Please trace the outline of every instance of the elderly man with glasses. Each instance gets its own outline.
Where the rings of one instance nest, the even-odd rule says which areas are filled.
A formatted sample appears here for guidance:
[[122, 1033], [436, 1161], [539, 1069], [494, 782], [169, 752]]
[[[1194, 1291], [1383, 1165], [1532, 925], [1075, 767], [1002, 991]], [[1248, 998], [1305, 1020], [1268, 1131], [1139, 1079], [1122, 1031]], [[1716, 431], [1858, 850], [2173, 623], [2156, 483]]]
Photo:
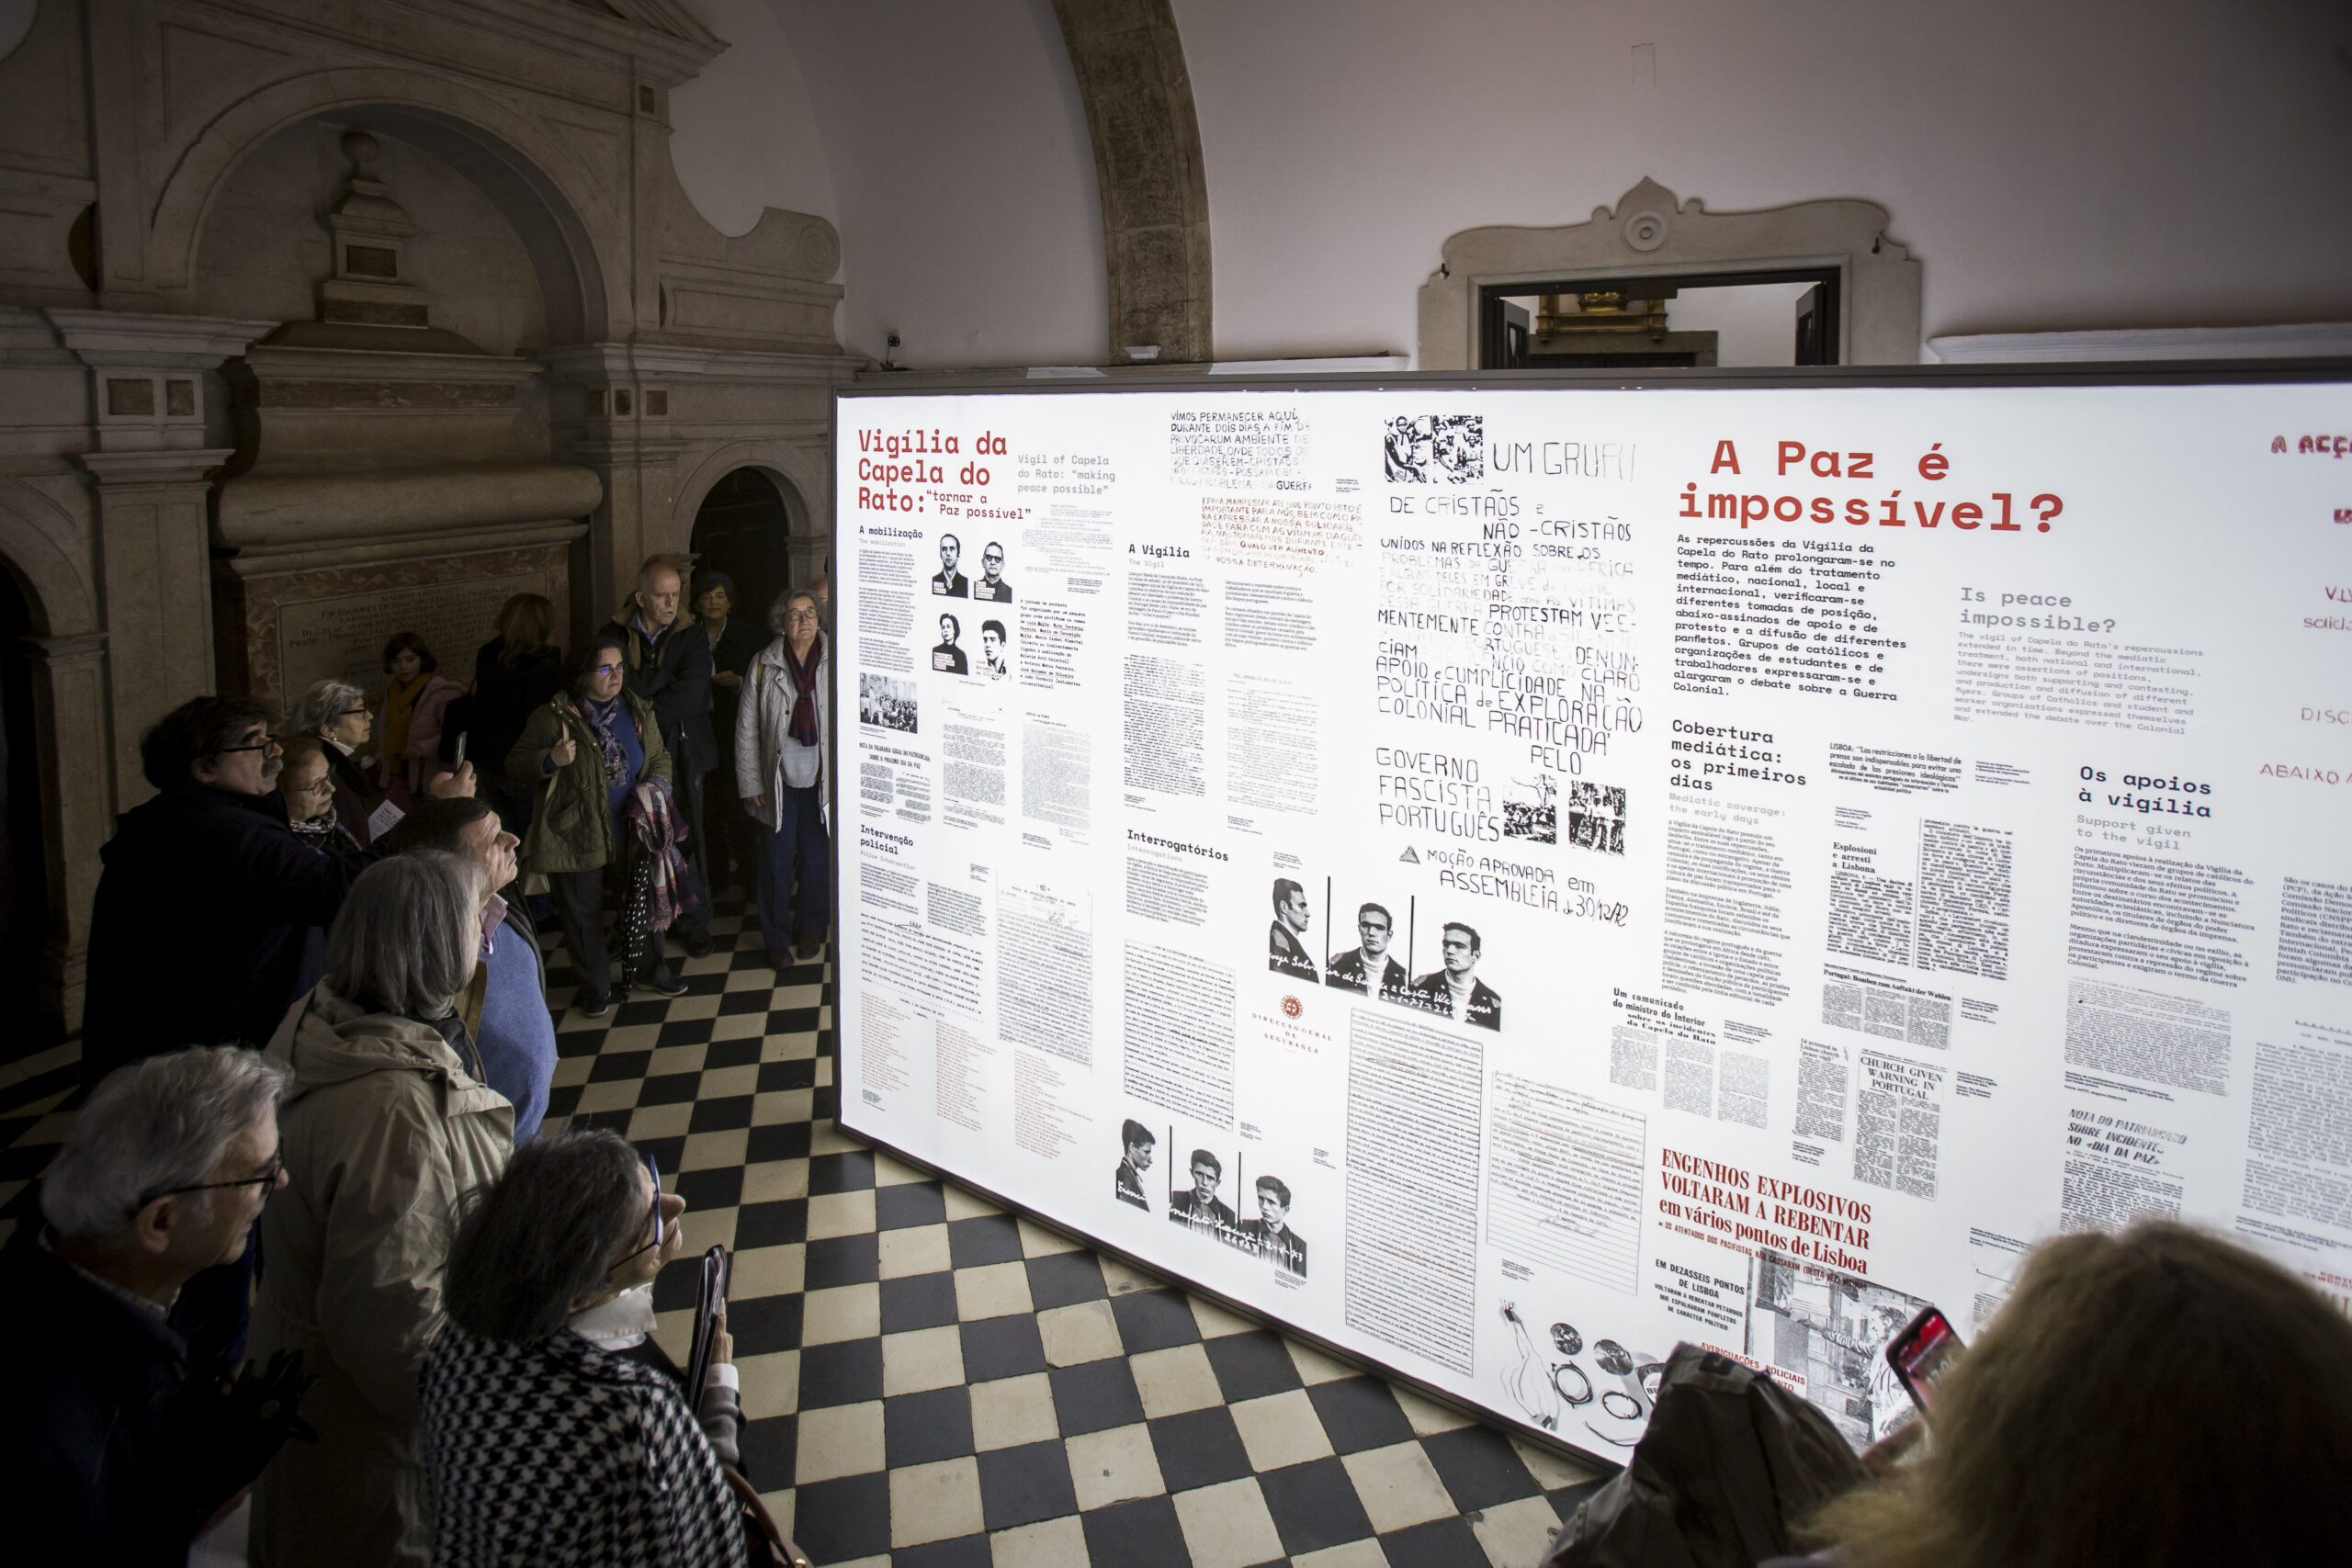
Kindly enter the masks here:
[[[84, 1082], [92, 1085], [128, 1061], [182, 1043], [266, 1043], [292, 1002], [319, 978], [324, 937], [356, 875], [376, 857], [368, 851], [315, 848], [294, 833], [277, 784], [283, 755], [263, 705], [242, 697], [196, 698], [163, 717], [141, 739], [141, 766], [156, 796], [123, 815], [106, 847], [92, 914], [83, 1059]], [[430, 786], [435, 795], [471, 795], [470, 764]]]
[[284, 1364], [222, 1388], [221, 1348], [175, 1312], [189, 1280], [246, 1253], [254, 1217], [285, 1179], [275, 1111], [288, 1075], [254, 1051], [190, 1048], [147, 1059], [112, 1074], [83, 1106], [40, 1186], [39, 1223], [22, 1221], [0, 1258], [0, 1317], [13, 1344], [37, 1351], [16, 1358], [6, 1420], [0, 1420], [0, 1498], [28, 1535], [27, 1562], [145, 1564], [184, 1562], [193, 1538], [232, 1506], [286, 1436], [295, 1431], [302, 1379]]

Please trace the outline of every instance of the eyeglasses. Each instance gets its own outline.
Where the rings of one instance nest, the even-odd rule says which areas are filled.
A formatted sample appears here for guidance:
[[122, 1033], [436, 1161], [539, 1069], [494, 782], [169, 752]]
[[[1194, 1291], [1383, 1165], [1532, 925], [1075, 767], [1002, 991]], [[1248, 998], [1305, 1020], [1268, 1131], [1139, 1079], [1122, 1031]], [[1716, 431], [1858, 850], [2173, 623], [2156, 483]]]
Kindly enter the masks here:
[[220, 748], [212, 754], [221, 756], [251, 752], [264, 752], [282, 749], [280, 741], [275, 737], [266, 737], [261, 742], [254, 744], [224, 747]]
[[612, 1267], [617, 1269], [646, 1251], [662, 1247], [667, 1239], [662, 1213], [662, 1193], [657, 1162], [650, 1153], [643, 1155], [643, 1162], [648, 1171], [653, 1195], [650, 1218], [652, 1240], [630, 1251], [616, 1261]]
[[791, 623], [807, 622], [814, 622], [820, 619], [816, 612], [808, 610], [796, 610], [787, 612], [786, 620]]
[[262, 1189], [261, 1198], [265, 1203], [286, 1168], [282, 1146], [274, 1155], [261, 1174], [234, 1181], [197, 1184], [144, 1191], [130, 1209], [134, 1214], [160, 1198], [195, 1192], [257, 1186]]
[[365, 704], [344, 709], [339, 716], [345, 717], [358, 716], [367, 714], [370, 711]]

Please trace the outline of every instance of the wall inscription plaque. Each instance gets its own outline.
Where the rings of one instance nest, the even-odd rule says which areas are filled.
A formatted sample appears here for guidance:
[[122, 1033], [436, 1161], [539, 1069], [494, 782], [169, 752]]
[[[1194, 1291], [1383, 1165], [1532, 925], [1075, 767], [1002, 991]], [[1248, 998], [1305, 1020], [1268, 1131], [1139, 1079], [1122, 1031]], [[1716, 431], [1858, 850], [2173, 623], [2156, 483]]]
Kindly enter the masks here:
[[537, 570], [464, 581], [389, 589], [343, 596], [286, 603], [278, 607], [280, 688], [290, 706], [316, 681], [333, 677], [358, 685], [375, 700], [387, 685], [380, 660], [384, 645], [396, 632], [416, 631], [437, 656], [440, 673], [465, 684], [470, 681], [474, 650], [496, 635], [496, 615], [508, 597], [516, 592], [537, 592], [561, 603], [554, 571]]

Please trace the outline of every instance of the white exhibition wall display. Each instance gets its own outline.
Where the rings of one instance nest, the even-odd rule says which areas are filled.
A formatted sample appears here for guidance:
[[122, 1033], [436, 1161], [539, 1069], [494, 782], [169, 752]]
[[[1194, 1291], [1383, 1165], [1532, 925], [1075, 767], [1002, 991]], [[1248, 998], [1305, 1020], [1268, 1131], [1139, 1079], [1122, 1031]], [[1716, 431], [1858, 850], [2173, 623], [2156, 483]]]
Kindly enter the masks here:
[[2167, 1214], [2225, 1232], [2345, 1301], [2352, 1276], [2352, 387], [2223, 375], [2202, 382], [1561, 386], [1170, 384], [843, 394], [836, 407], [840, 1123], [1165, 1272], [1556, 1442], [1621, 1460], [1647, 1421], [1660, 1361], [1688, 1340], [1770, 1369], [1861, 1444], [1905, 1414], [1879, 1348], [1925, 1302], [1972, 1335], [2040, 1237]]

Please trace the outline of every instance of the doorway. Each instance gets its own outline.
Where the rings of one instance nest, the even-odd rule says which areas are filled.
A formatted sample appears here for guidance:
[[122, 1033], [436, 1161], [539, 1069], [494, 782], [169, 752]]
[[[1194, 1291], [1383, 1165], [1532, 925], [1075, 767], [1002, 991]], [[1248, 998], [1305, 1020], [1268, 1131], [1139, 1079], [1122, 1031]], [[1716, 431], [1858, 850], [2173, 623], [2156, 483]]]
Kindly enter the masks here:
[[1838, 362], [1839, 269], [1835, 266], [1781, 271], [1695, 274], [1650, 277], [1566, 277], [1549, 281], [1484, 286], [1479, 291], [1482, 321], [1480, 368], [1606, 369], [1827, 365]]
[[29, 605], [14, 577], [0, 570], [0, 1015], [14, 1021], [0, 1058], [11, 1060], [43, 1050], [59, 1038], [59, 1021], [41, 1006], [41, 957], [50, 934], [47, 871], [43, 845], [40, 772], [32, 666], [26, 641], [33, 630]]
[[746, 467], [728, 472], [707, 494], [697, 512], [690, 537], [697, 569], [725, 570], [737, 585], [736, 613], [764, 629], [769, 608], [775, 596], [793, 585], [790, 580], [790, 512], [776, 481], [762, 469]]

